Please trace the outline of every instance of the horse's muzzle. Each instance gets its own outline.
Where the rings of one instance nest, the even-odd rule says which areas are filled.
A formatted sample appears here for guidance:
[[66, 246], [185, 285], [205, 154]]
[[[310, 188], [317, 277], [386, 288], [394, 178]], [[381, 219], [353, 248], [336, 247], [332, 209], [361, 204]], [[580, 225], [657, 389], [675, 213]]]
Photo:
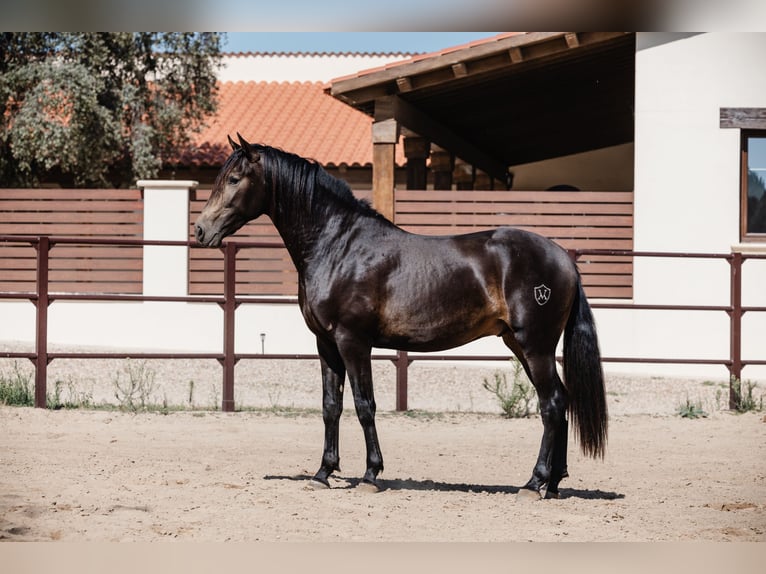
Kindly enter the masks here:
[[196, 223], [194, 228], [195, 230], [195, 236], [198, 243], [204, 246], [211, 247], [216, 247], [216, 239], [218, 244], [220, 244], [220, 234], [216, 233], [211, 235], [205, 232], [205, 228], [198, 223]]
[[195, 235], [196, 239], [199, 243], [203, 243], [205, 235], [205, 232], [203, 228], [197, 223], [194, 228], [195, 230]]

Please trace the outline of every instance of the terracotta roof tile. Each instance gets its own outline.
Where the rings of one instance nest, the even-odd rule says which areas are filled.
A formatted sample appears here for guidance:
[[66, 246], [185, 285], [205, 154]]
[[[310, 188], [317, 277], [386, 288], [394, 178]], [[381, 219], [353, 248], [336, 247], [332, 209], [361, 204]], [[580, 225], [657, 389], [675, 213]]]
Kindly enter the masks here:
[[[277, 147], [317, 161], [324, 165], [372, 166], [371, 119], [363, 113], [326, 94], [322, 82], [281, 82], [224, 82], [219, 85], [219, 110], [203, 130], [193, 138], [193, 147], [181, 155], [180, 165], [215, 166], [223, 164], [231, 150], [227, 142], [227, 135], [233, 136], [238, 132], [249, 141]], [[401, 146], [397, 146], [397, 163], [401, 165], [405, 163]]]
[[225, 52], [221, 55], [246, 58], [251, 57], [283, 57], [287, 56], [291, 57], [296, 56], [321, 57], [333, 56], [352, 57], [386, 56], [406, 58], [420, 54], [420, 52], [403, 52], [399, 51], [385, 52], [344, 51], [297, 51], [240, 51], [236, 52]]
[[465, 44], [449, 47], [435, 52], [416, 54], [409, 58], [394, 62], [385, 65], [359, 71], [359, 72], [333, 79], [330, 83], [325, 85], [326, 89], [332, 83], [352, 78], [360, 77], [377, 72], [394, 68], [423, 60], [442, 56], [454, 52], [481, 46], [502, 40], [515, 35], [526, 34], [523, 32], [507, 32], [472, 41]]

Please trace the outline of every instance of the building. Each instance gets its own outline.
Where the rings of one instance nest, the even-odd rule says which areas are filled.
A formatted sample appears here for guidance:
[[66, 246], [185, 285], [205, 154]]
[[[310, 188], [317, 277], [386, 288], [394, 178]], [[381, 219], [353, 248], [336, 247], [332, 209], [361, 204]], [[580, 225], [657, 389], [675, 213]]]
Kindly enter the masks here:
[[[698, 364], [607, 363], [608, 370], [728, 378], [726, 367], [705, 362], [729, 357], [732, 254], [743, 255], [741, 304], [751, 309], [741, 317], [743, 378], [766, 378], [766, 367], [748, 362], [766, 360], [766, 260], [747, 257], [766, 254], [766, 234], [759, 224], [764, 202], [763, 175], [766, 164], [766, 76], [759, 73], [766, 48], [766, 34], [715, 33], [697, 34], [631, 33], [510, 33], [437, 52], [364, 65], [312, 83], [232, 82], [222, 93], [232, 100], [257, 96], [260, 123], [246, 124], [242, 135], [271, 144], [317, 159], [357, 187], [369, 182], [374, 203], [382, 211], [389, 209], [396, 189], [452, 190], [457, 199], [480, 189], [510, 189], [549, 193], [611, 192], [631, 194], [629, 245], [638, 252], [711, 253], [719, 258], [622, 257], [629, 270], [602, 273], [604, 281], [629, 279], [630, 294], [616, 302], [592, 295], [592, 302], [625, 304], [621, 308], [595, 309], [604, 357], [690, 359]], [[95, 343], [89, 321], [107, 320], [123, 325], [112, 344], [208, 350], [221, 347], [215, 309], [202, 311], [193, 306], [175, 309], [159, 328], [144, 332], [145, 316], [132, 305], [126, 318], [116, 309], [73, 319], [63, 305], [50, 342]], [[258, 350], [260, 333], [267, 332], [270, 353], [313, 353], [314, 341], [295, 308], [258, 305], [238, 309], [238, 345]], [[176, 178], [199, 174], [200, 188], [205, 186], [202, 170], [212, 173], [224, 150], [203, 149], [207, 137], [212, 145], [238, 126], [244, 113], [227, 104], [198, 147], [216, 161], [174, 166]], [[15, 315], [18, 302], [3, 302], [10, 318], [0, 325], [0, 340], [32, 337], [27, 310]], [[458, 352], [484, 354], [506, 352], [501, 342], [485, 338]], [[317, 119], [320, 101], [333, 121], [302, 132], [301, 112]], [[684, 305], [684, 310], [645, 310], [633, 306]], [[281, 126], [266, 126], [268, 117], [282, 117]], [[691, 310], [692, 306], [716, 306], [714, 311]], [[268, 102], [282, 107], [279, 111], [264, 110]], [[210, 329], [189, 328], [209, 320]], [[592, 264], [588, 255], [580, 258], [581, 266]], [[181, 271], [181, 290], [187, 286]]]

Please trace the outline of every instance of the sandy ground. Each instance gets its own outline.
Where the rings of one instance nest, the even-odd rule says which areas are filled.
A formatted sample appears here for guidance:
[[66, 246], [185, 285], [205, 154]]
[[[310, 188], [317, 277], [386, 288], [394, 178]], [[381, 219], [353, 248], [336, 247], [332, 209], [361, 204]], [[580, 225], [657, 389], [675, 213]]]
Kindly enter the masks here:
[[378, 424], [386, 468], [382, 476], [385, 491], [373, 494], [354, 488], [364, 469], [363, 442], [357, 420], [347, 411], [341, 425], [341, 462], [343, 469], [328, 491], [306, 489], [307, 478], [315, 471], [321, 454], [322, 422], [319, 412], [189, 412], [132, 414], [116, 411], [82, 410], [48, 410], [0, 406], [0, 540], [141, 541], [172, 540], [219, 541], [766, 541], [766, 424], [763, 413], [736, 415], [718, 411], [703, 419], [690, 420], [671, 415], [619, 413], [619, 395], [609, 395], [613, 411], [608, 452], [605, 461], [586, 460], [570, 442], [569, 478], [562, 483], [562, 499], [529, 502], [516, 498], [517, 488], [527, 480], [540, 442], [540, 418], [506, 420], [496, 414], [456, 413], [379, 413]]

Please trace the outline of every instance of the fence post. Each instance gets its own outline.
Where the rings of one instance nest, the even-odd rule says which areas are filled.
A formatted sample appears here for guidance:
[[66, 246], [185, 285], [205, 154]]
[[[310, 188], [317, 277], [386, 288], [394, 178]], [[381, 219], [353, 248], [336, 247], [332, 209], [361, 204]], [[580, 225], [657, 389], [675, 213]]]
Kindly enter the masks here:
[[36, 348], [35, 371], [35, 389], [34, 406], [40, 408], [47, 408], [47, 366], [49, 362], [47, 350], [47, 322], [49, 302], [49, 261], [50, 239], [45, 236], [41, 236], [37, 244], [37, 274], [36, 281], [37, 285], [36, 316]]
[[237, 303], [235, 299], [236, 291], [236, 255], [238, 250], [235, 244], [227, 242], [223, 247], [224, 257], [224, 301], [222, 305], [224, 313], [223, 323], [224, 329], [223, 351], [224, 355], [222, 362], [223, 372], [222, 411], [227, 412], [233, 412], [235, 407], [234, 400], [234, 372], [236, 363], [235, 352], [235, 324]]
[[[190, 191], [196, 188], [198, 182], [189, 180], [141, 180], [136, 183], [142, 189], [144, 208], [144, 216], [143, 239], [148, 240], [177, 241], [189, 241], [189, 221]], [[186, 296], [188, 292], [189, 256], [187, 246], [143, 246], [143, 294], [157, 296]]]
[[729, 399], [729, 408], [733, 410], [739, 406], [740, 397], [738, 397], [735, 388], [734, 379], [741, 381], [742, 362], [741, 349], [742, 303], [742, 270], [743, 254], [736, 251], [729, 260], [731, 276], [730, 293], [731, 308], [730, 315], [730, 356], [731, 364], [729, 368], [730, 372]]
[[397, 351], [397, 358], [393, 361], [396, 369], [396, 411], [404, 411], [408, 410], [408, 367], [411, 362], [406, 351]]

